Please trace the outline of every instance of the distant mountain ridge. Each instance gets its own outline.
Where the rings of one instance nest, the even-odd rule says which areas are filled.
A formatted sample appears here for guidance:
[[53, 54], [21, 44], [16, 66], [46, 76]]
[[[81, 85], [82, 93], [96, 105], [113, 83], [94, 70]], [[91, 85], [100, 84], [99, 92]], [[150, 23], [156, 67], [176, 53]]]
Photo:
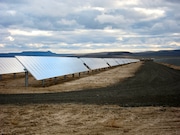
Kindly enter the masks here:
[[24, 52], [16, 53], [0, 53], [0, 57], [8, 57], [23, 56], [68, 56], [72, 54], [60, 54], [54, 53], [50, 51], [22, 51]]
[[26, 51], [19, 53], [0, 53], [0, 57], [6, 57], [23, 56], [57, 56], [78, 57], [96, 57], [100, 58], [113, 57], [117, 58], [120, 57], [133, 57], [137, 58], [148, 57], [146, 58], [155, 57], [180, 57], [180, 50], [163, 50], [159, 51], [151, 51], [135, 53], [127, 52], [103, 52], [95, 53], [79, 54], [60, 54], [54, 53], [50, 51]]
[[126, 52], [107, 52], [95, 53], [83, 54], [77, 55], [80, 57], [134, 57], [138, 58], [147, 57], [147, 58], [154, 57], [180, 57], [180, 50], [162, 50], [160, 51], [154, 51], [140, 52], [136, 53]]
[[174, 57], [180, 57], [180, 50], [163, 50], [159, 51], [154, 51], [146, 52], [134, 53], [135, 56], [144, 56], [148, 57], [150, 56], [153, 57], [151, 56], [157, 57], [166, 56], [167, 57], [171, 57], [169, 56]]

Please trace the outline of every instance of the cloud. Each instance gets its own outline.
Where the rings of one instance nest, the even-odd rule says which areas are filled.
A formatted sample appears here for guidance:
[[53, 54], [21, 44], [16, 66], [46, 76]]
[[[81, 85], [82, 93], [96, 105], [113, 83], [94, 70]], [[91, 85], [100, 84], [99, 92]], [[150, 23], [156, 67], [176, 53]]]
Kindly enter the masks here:
[[164, 49], [180, 49], [179, 42], [180, 31], [179, 22], [180, 17], [179, 10], [180, 2], [177, 0], [155, 0], [151, 1], [147, 0], [128, 0], [124, 1], [116, 0], [112, 1], [106, 0], [94, 0], [86, 1], [80, 0], [75, 2], [72, 0], [50, 0], [16, 0], [12, 1], [2, 0], [0, 2], [0, 47], [3, 52], [38, 50], [50, 50], [59, 53], [70, 53], [108, 51], [142, 51]]
[[144, 14], [144, 18], [141, 20], [146, 20], [144, 21], [148, 20], [152, 20], [157, 19], [164, 16], [165, 11], [163, 10], [157, 9], [153, 9], [139, 8], [134, 8], [134, 10], [140, 14], [142, 14], [142, 17]]
[[46, 31], [34, 30], [28, 31], [16, 29], [11, 29], [8, 31], [12, 34], [10, 35], [16, 35], [29, 36], [43, 36], [41, 35], [46, 36], [51, 36], [52, 35], [51, 32]]
[[14, 41], [14, 38], [11, 36], [9, 36], [5, 39], [8, 39], [10, 41]]
[[0, 44], [0, 47], [3, 48], [4, 46], [4, 44]]
[[96, 16], [98, 17], [94, 20], [96, 20], [103, 24], [103, 23], [107, 23], [118, 24], [125, 23], [125, 21], [124, 17], [120, 15], [118, 16], [108, 15], [104, 14], [102, 15]]

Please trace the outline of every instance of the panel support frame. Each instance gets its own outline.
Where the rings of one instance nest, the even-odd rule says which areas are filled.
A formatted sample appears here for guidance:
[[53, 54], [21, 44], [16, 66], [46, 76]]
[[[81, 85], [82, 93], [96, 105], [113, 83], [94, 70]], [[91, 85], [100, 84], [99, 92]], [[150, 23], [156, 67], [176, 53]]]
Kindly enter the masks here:
[[45, 85], [45, 80], [43, 78], [42, 83], [43, 88]]
[[27, 69], [23, 69], [25, 70], [25, 87], [28, 87], [29, 83], [28, 85], [28, 73]]
[[13, 73], [14, 77], [13, 75], [14, 79], [16, 79], [16, 73]]

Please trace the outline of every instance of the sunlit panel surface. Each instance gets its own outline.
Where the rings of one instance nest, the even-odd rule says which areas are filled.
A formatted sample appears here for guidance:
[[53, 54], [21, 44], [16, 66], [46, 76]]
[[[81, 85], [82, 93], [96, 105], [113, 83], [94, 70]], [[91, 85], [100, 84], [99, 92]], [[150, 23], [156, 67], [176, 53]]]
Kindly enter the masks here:
[[16, 57], [24, 66], [37, 80], [41, 80], [55, 77], [60, 76], [77, 73], [80, 72], [88, 71], [88, 69], [83, 63], [80, 59], [72, 57], [49, 57], [31, 56], [16, 56]]
[[80, 58], [83, 62], [84, 63], [92, 70], [104, 68], [109, 67], [108, 64], [103, 60], [105, 59], [99, 58]]
[[120, 64], [114, 59], [112, 58], [104, 58], [104, 59], [106, 62], [107, 63], [112, 67], [112, 66], [116, 66]]
[[130, 60], [128, 59], [123, 59], [124, 63], [125, 64], [129, 64], [130, 62]]
[[118, 64], [119, 65], [123, 65], [124, 63], [123, 59], [119, 58], [116, 58], [115, 60]]
[[119, 65], [127, 64], [136, 62], [140, 61], [138, 59], [134, 59], [124, 58], [116, 58], [115, 60], [117, 61]]
[[0, 74], [4, 74], [17, 73], [24, 72], [24, 68], [20, 62], [15, 58], [14, 58], [2, 57], [4, 58], [0, 58]]

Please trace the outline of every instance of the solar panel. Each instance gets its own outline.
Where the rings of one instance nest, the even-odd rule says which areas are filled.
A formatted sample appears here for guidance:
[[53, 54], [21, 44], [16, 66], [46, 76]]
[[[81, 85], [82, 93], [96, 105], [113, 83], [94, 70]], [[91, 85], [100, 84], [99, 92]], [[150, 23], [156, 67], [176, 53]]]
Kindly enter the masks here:
[[135, 62], [138, 62], [140, 60], [136, 59], [121, 58], [117, 59], [119, 58], [115, 59], [119, 64], [120, 65], [127, 64]]
[[136, 59], [132, 59], [132, 62], [139, 62], [141, 60]]
[[109, 67], [107, 63], [101, 58], [79, 58], [92, 70], [99, 69]]
[[140, 60], [134, 59], [127, 59], [127, 62], [130, 63], [138, 62]]
[[130, 62], [129, 59], [124, 59], [124, 63], [127, 64], [131, 63]]
[[120, 59], [115, 59], [115, 60], [118, 64], [119, 65], [123, 65], [124, 63], [123, 59], [119, 58]]
[[107, 63], [112, 67], [112, 66], [116, 66], [120, 64], [114, 59], [112, 58], [104, 58], [104, 59], [106, 62]]
[[0, 58], [0, 74], [5, 74], [16, 73], [25, 72], [24, 69], [24, 68], [20, 62], [15, 58], [2, 57], [4, 58]]
[[29, 56], [16, 56], [16, 57], [36, 79], [37, 80], [41, 80], [55, 77], [60, 76], [77, 73], [80, 72], [88, 71], [88, 68], [86, 68], [80, 59], [73, 57], [55, 57]]

